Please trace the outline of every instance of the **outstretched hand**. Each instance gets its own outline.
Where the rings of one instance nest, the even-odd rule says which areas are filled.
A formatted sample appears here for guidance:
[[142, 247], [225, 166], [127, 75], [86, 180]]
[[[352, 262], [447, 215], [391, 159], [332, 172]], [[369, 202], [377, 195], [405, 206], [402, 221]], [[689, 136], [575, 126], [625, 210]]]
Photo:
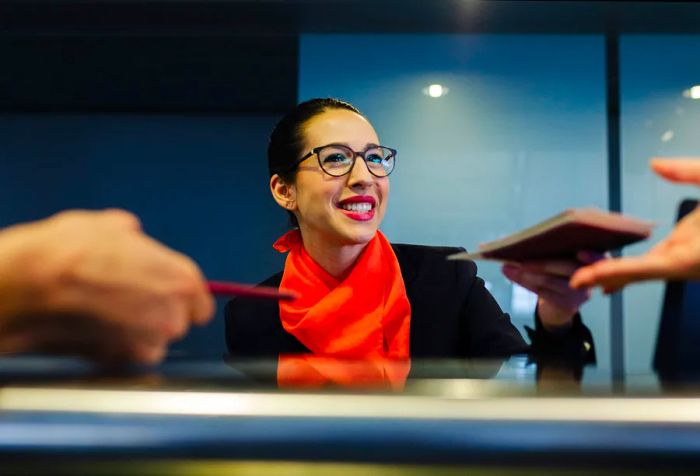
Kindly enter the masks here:
[[[572, 277], [570, 283], [572, 287], [577, 289], [600, 285], [606, 293], [615, 292], [631, 282], [654, 279], [700, 279], [700, 207], [681, 220], [669, 235], [645, 254], [634, 257], [625, 257], [606, 260], [581, 268]], [[694, 184], [700, 186], [700, 158], [684, 158], [682, 159], [654, 159], [651, 163], [652, 169], [661, 176], [672, 182]]]
[[78, 355], [97, 360], [117, 363], [130, 361], [152, 363], [162, 359], [169, 344], [184, 335], [192, 324], [205, 324], [214, 312], [214, 303], [200, 270], [191, 259], [166, 247], [143, 233], [138, 218], [120, 209], [99, 212], [77, 211], [64, 212], [44, 220], [8, 228], [0, 232], [0, 317], [0, 352], [39, 352]]

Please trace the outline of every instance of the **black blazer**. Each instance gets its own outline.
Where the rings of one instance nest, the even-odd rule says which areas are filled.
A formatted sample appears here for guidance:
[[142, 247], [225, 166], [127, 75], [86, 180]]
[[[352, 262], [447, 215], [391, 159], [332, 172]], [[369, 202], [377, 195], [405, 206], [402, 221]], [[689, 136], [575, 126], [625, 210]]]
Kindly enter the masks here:
[[[410, 357], [473, 358], [495, 358], [530, 352], [530, 348], [486, 288], [482, 279], [476, 276], [476, 264], [470, 261], [447, 261], [446, 256], [464, 250], [459, 248], [396, 244], [392, 244], [399, 263], [411, 309], [410, 336]], [[273, 301], [257, 301], [246, 299], [232, 299], [225, 308], [226, 338], [228, 349], [232, 356], [276, 356], [281, 353], [309, 353], [308, 349], [293, 336], [284, 330], [280, 321], [278, 303]], [[577, 316], [571, 329], [567, 333], [556, 335], [546, 332], [539, 323], [534, 331], [529, 330], [533, 344], [547, 352], [580, 354], [593, 352], [590, 333]], [[264, 281], [261, 285], [279, 287], [282, 276], [281, 272]]]

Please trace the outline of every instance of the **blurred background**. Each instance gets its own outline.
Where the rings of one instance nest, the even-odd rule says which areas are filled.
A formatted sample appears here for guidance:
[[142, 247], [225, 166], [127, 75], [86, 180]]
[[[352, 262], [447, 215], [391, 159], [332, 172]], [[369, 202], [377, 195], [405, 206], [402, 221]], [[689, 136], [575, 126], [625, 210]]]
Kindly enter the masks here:
[[[329, 95], [352, 102], [371, 119], [383, 143], [399, 150], [389, 212], [382, 228], [392, 241], [472, 248], [572, 207], [594, 206], [626, 213], [658, 223], [652, 240], [625, 250], [637, 255], [670, 231], [680, 199], [699, 195], [696, 189], [667, 185], [647, 169], [651, 155], [700, 155], [700, 4], [692, 2], [602, 2], [463, 0], [336, 0], [200, 0], [44, 0], [0, 1], [0, 226], [41, 218], [63, 209], [121, 207], [140, 215], [147, 233], [196, 259], [210, 279], [257, 282], [282, 269], [283, 259], [270, 246], [286, 228], [286, 217], [269, 196], [265, 154], [268, 135], [279, 117], [301, 100]], [[599, 369], [619, 374], [649, 371], [661, 307], [662, 283], [636, 285], [611, 298], [597, 295], [581, 311], [597, 342]], [[480, 264], [481, 277], [518, 326], [531, 324], [535, 297], [501, 277], [498, 265]], [[216, 319], [174, 346], [173, 354], [215, 358], [225, 353], [221, 301]]]

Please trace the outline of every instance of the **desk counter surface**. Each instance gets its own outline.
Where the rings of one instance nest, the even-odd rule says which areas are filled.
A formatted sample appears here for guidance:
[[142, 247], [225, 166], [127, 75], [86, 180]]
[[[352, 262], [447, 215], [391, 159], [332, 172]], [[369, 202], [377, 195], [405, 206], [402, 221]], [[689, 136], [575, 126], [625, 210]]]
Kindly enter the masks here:
[[120, 375], [106, 374], [78, 362], [25, 358], [0, 359], [0, 458], [13, 464], [98, 461], [129, 458], [153, 461], [176, 460], [339, 462], [346, 464], [482, 465], [512, 468], [586, 468], [590, 469], [681, 468], [700, 470], [700, 393], [693, 385], [669, 389], [649, 376], [629, 377], [624, 386], [597, 375], [579, 382], [559, 373], [546, 377], [523, 358], [515, 357], [504, 363], [447, 361], [414, 362], [410, 378], [401, 389], [366, 382], [360, 389], [331, 386], [278, 389], [274, 381], [276, 362], [252, 361], [230, 362], [169, 362], [157, 369], [138, 369]]

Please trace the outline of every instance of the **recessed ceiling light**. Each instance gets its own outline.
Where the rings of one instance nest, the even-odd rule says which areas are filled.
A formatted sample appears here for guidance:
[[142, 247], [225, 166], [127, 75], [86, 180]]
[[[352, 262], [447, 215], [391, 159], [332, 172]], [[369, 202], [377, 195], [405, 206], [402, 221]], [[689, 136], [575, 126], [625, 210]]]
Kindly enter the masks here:
[[449, 92], [448, 88], [440, 84], [432, 84], [423, 89], [423, 93], [428, 96], [433, 98], [437, 98], [441, 97], [445, 95]]
[[700, 85], [696, 85], [683, 92], [684, 96], [693, 99], [700, 99]]

